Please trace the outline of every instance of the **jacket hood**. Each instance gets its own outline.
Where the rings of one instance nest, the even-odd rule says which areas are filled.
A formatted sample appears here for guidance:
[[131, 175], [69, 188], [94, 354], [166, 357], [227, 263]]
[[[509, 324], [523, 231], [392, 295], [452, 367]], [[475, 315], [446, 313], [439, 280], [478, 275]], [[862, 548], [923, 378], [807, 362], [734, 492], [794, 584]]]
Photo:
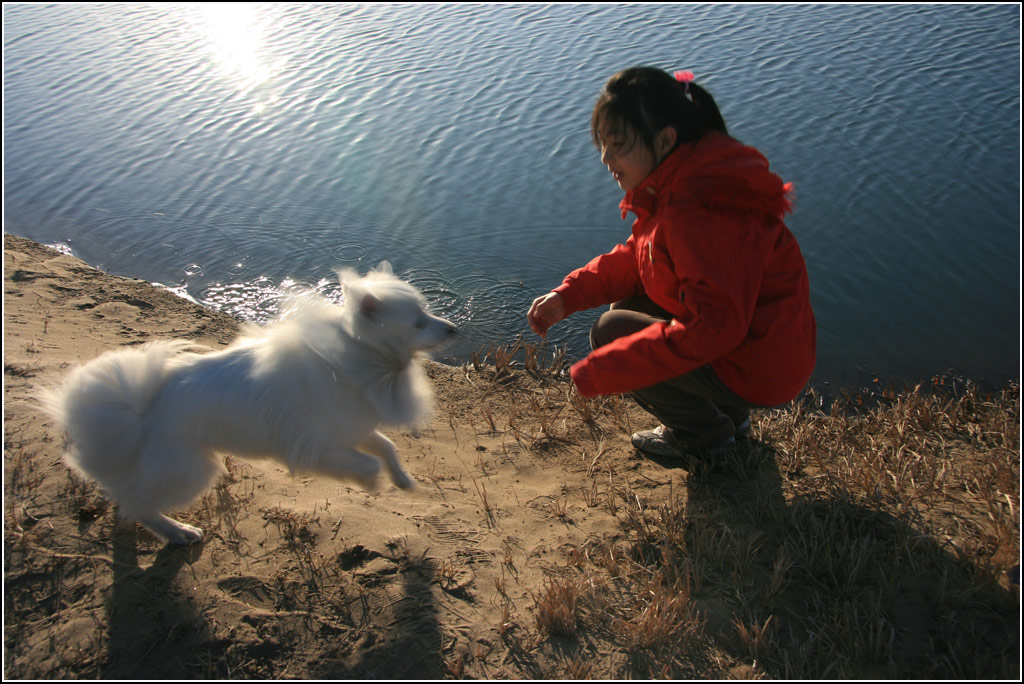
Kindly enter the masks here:
[[720, 133], [712, 133], [695, 142], [683, 144], [671, 153], [644, 181], [626, 194], [620, 205], [624, 219], [628, 211], [651, 213], [656, 203], [668, 202], [670, 206], [689, 206], [716, 211], [747, 213], [776, 218], [781, 218], [792, 210], [792, 184], [783, 182], [779, 176], [769, 170], [768, 160], [757, 150]]

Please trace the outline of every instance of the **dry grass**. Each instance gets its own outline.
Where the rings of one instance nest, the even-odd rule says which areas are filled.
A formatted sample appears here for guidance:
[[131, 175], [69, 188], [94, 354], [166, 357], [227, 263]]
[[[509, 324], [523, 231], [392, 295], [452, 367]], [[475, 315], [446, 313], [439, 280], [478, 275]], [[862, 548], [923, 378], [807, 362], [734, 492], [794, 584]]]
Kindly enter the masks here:
[[[917, 388], [844, 397], [827, 412], [812, 409], [815, 400], [760, 414], [754, 435], [724, 465], [724, 474], [690, 472], [685, 489], [647, 498], [627, 485], [614, 486], [615, 512], [626, 538], [586, 549], [579, 577], [550, 585], [537, 600], [539, 626], [551, 634], [603, 634], [629, 651], [651, 656], [634, 662], [636, 676], [658, 675], [643, 664], [672, 662], [664, 674], [685, 677], [709, 638], [730, 657], [750, 666], [744, 675], [777, 678], [1015, 678], [1019, 677], [1020, 434], [1019, 389], [1015, 384], [998, 394], [983, 394], [974, 384], [936, 381], [930, 393]], [[704, 627], [698, 604], [725, 607], [731, 619], [712, 636]]]
[[[222, 590], [255, 606], [236, 627], [250, 637], [195, 656], [186, 677], [287, 677], [292, 636], [320, 660], [303, 672], [333, 672], [331, 643], [348, 634], [354, 642], [382, 609], [430, 612], [428, 597], [493, 606], [492, 633], [467, 643], [444, 633], [430, 676], [489, 678], [510, 671], [529, 678], [766, 678], [811, 679], [897, 678], [1010, 679], [1019, 678], [1020, 396], [1017, 384], [991, 395], [968, 383], [937, 379], [928, 386], [848, 395], [824, 409], [818, 396], [755, 416], [753, 436], [715, 467], [685, 471], [671, 463], [654, 464], [619, 448], [644, 417], [628, 398], [581, 398], [564, 380], [563, 356], [519, 342], [492, 349], [464, 370], [473, 398], [444, 415], [458, 442], [456, 426], [470, 424], [479, 441], [461, 445], [473, 455], [462, 463], [474, 486], [448, 481], [450, 496], [459, 486], [489, 534], [506, 536], [491, 565], [501, 576], [481, 587], [471, 558], [435, 548], [433, 557], [411, 555], [401, 539], [384, 555], [350, 543], [335, 557], [318, 552], [319, 544], [338, 535], [339, 513], [254, 506], [256, 484], [244, 465], [228, 460], [228, 477], [189, 512], [213, 540], [205, 552], [211, 562], [225, 549], [242, 559], [287, 556], [279, 575], [262, 579], [248, 575], [222, 579]], [[58, 638], [62, 611], [73, 605], [132, 605], [138, 595], [113, 596], [110, 575], [123, 565], [86, 538], [58, 554], [50, 521], [55, 506], [82, 525], [113, 515], [95, 488], [69, 476], [55, 488], [40, 475], [40, 456], [26, 447], [18, 424], [5, 424], [5, 626], [5, 652], [26, 662], [33, 647], [60, 665], [46, 671], [52, 678], [116, 676], [119, 656], [101, 642], [77, 641], [74, 652]], [[596, 534], [565, 552], [562, 566], [544, 566], [544, 581], [520, 585], [530, 562], [501, 520], [511, 503], [493, 463], [508, 454], [577, 479], [534, 504], [558, 528], [576, 526], [590, 514], [615, 523], [617, 532]], [[166, 644], [207, 642], [201, 605], [172, 634], [152, 637], [155, 658], [168, 658]], [[397, 577], [414, 597], [383, 604], [374, 591]], [[56, 636], [48, 646], [30, 645], [26, 635], [48, 630]], [[161, 557], [157, 542], [140, 537], [140, 552]], [[265, 539], [238, 531], [247, 520]], [[156, 587], [160, 575], [138, 575]], [[504, 444], [505, 454], [480, 442]], [[16, 629], [28, 619], [46, 622]], [[280, 624], [280, 635], [263, 625]]]
[[[563, 640], [606, 639], [631, 655], [629, 676], [705, 676], [713, 670], [746, 676], [777, 678], [1015, 678], [1019, 675], [1020, 393], [1015, 382], [999, 393], [983, 393], [975, 384], [936, 378], [928, 388], [880, 389], [846, 395], [828, 406], [813, 392], [791, 406], [757, 415], [754, 436], [714, 469], [694, 468], [683, 487], [646, 495], [610, 473], [602, 492], [598, 464], [608, 435], [634, 429], [620, 398], [584, 399], [569, 388], [557, 402], [546, 388], [529, 398], [526, 413], [540, 432], [527, 445], [538, 454], [555, 442], [576, 445], [585, 440], [565, 424], [584, 425], [596, 446], [582, 452], [590, 483], [580, 491], [588, 509], [603, 504], [620, 522], [624, 538], [585, 545], [571, 552], [564, 571], [531, 595], [538, 634]], [[706, 604], [719, 613], [715, 630], [708, 629]], [[499, 374], [505, 384], [514, 382], [513, 370]], [[553, 502], [552, 507], [565, 513], [565, 502]]]

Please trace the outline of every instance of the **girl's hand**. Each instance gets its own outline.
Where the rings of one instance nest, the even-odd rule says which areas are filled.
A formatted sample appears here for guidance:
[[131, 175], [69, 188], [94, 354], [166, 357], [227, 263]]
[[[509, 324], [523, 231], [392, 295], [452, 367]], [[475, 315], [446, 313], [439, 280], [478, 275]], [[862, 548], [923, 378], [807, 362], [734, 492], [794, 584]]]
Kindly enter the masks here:
[[527, 314], [529, 324], [533, 331], [541, 337], [545, 337], [548, 329], [565, 317], [564, 303], [561, 295], [555, 292], [551, 292], [534, 300]]

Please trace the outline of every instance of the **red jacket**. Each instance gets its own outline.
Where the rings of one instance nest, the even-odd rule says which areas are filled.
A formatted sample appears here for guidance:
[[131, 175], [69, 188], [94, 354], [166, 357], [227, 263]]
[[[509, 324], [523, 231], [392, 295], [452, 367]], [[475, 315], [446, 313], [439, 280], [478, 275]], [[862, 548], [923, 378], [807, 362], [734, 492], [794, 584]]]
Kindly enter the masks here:
[[555, 291], [562, 294], [566, 315], [644, 293], [673, 316], [671, 321], [661, 322], [595, 350], [570, 370], [575, 384], [584, 396], [628, 392], [680, 376], [708, 363], [730, 390], [751, 403], [772, 407], [792, 400], [807, 383], [815, 363], [816, 326], [809, 299], [809, 284], [803, 256], [782, 218], [790, 209], [787, 188], [758, 151], [717, 132], [675, 149], [640, 185], [626, 194], [621, 204], [623, 219], [630, 210], [637, 216], [629, 240], [570, 274]]

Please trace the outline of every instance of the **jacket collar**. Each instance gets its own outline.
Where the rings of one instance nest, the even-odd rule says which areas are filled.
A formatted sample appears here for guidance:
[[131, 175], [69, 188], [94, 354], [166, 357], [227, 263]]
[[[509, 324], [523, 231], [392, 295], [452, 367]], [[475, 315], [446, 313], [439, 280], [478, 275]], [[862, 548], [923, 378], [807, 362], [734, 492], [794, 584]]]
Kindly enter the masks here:
[[622, 219], [626, 218], [627, 212], [631, 211], [639, 217], [653, 213], [659, 194], [664, 195], [675, 173], [686, 166], [685, 162], [691, 157], [700, 141], [682, 144], [670, 153], [655, 170], [633, 189], [627, 192], [620, 204]]
[[767, 159], [757, 150], [720, 133], [709, 133], [698, 141], [682, 144], [667, 156], [657, 168], [634, 189], [626, 193], [620, 204], [623, 219], [630, 210], [639, 217], [650, 215], [661, 202], [668, 202], [674, 205], [691, 205], [710, 209], [761, 214], [780, 218], [791, 210], [789, 195], [792, 184], [785, 184], [780, 177], [770, 171]]

